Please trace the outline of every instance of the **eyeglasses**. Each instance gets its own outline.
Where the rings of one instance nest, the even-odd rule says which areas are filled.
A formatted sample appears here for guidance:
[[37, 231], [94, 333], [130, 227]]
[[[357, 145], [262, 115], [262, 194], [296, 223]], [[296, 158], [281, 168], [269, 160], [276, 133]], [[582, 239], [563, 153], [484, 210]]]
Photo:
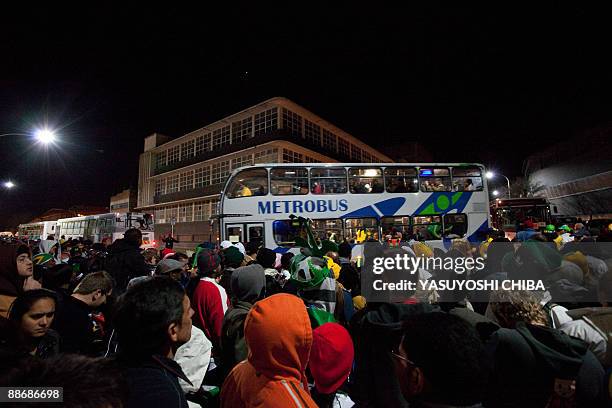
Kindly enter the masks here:
[[412, 366], [416, 366], [416, 364], [411, 360], [401, 355], [397, 352], [393, 351], [390, 351], [390, 354], [397, 359], [401, 360], [407, 363]]

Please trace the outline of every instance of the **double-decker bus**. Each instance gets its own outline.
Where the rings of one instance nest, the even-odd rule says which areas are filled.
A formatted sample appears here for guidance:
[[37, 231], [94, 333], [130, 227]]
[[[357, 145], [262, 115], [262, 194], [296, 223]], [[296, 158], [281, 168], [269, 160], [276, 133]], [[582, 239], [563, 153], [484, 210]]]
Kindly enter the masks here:
[[96, 243], [102, 242], [105, 239], [109, 239], [113, 242], [117, 239], [122, 238], [126, 230], [132, 228], [137, 228], [141, 230], [143, 243], [142, 248], [155, 247], [154, 234], [153, 218], [146, 214], [130, 213], [125, 214], [113, 213], [100, 214], [60, 219], [57, 221], [58, 225], [57, 237], [63, 237], [67, 239], [81, 238], [88, 239]]
[[291, 247], [300, 229], [293, 215], [311, 219], [312, 228], [319, 238], [331, 239], [338, 243], [346, 239], [348, 243], [358, 242], [360, 236], [383, 241], [390, 236], [404, 240], [415, 239], [428, 241], [435, 246], [447, 245], [451, 238], [463, 237], [475, 242], [480, 240], [489, 226], [488, 193], [483, 166], [479, 164], [415, 164], [312, 163], [306, 164], [259, 164], [234, 170], [226, 182], [220, 198], [218, 215], [220, 239], [236, 242], [258, 241], [280, 253]]
[[56, 234], [57, 221], [45, 221], [43, 222], [39, 222], [23, 224], [20, 224], [18, 228], [18, 238], [24, 238], [30, 240], [44, 240], [51, 236], [58, 238]]
[[501, 199], [499, 198], [492, 201], [490, 205], [493, 226], [500, 230], [504, 231], [506, 235], [509, 239], [513, 239], [517, 232], [524, 228], [527, 220], [531, 221], [536, 228], [543, 228], [551, 222], [551, 217], [550, 206], [548, 202], [545, 198], [517, 198]]

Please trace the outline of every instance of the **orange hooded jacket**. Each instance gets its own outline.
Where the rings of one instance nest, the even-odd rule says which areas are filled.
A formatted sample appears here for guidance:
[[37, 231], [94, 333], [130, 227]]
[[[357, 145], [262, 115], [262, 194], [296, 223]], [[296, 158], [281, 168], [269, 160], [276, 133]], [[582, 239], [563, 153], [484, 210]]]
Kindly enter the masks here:
[[309, 394], [305, 372], [312, 343], [312, 331], [309, 318], [303, 302], [296, 296], [285, 294], [277, 294], [256, 303], [250, 311], [245, 322], [245, 339], [249, 349], [248, 359], [238, 364], [230, 373], [223, 384], [221, 394], [221, 406], [230, 408], [247, 407], [289, 408], [293, 407], [308, 408], [317, 406]]

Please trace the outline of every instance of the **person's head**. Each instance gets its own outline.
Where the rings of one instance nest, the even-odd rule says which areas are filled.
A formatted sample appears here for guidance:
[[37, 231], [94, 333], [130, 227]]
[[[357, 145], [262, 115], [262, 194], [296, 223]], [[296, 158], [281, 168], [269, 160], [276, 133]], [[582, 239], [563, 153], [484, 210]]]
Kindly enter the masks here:
[[0, 280], [7, 282], [1, 286], [5, 294], [15, 296], [22, 291], [24, 280], [33, 275], [33, 264], [29, 247], [22, 244], [16, 244], [0, 242]]
[[518, 322], [523, 322], [531, 324], [544, 325], [548, 323], [546, 315], [539, 302], [532, 292], [526, 291], [496, 290], [491, 293], [489, 304], [490, 308], [499, 324], [503, 327], [510, 328], [514, 328]]
[[13, 302], [9, 311], [9, 318], [21, 331], [26, 338], [39, 338], [45, 335], [49, 329], [54, 319], [56, 306], [57, 297], [54, 292], [46, 289], [36, 289], [22, 292]]
[[199, 253], [197, 257], [198, 274], [201, 276], [215, 278], [219, 276], [221, 270], [220, 259], [218, 255], [214, 251], [210, 249], [202, 249]]
[[181, 262], [182, 264], [186, 264], [188, 262], [189, 258], [187, 254], [180, 252], [175, 252], [174, 255], [173, 255], [168, 258]]
[[190, 306], [190, 302], [183, 289], [179, 283], [167, 277], [154, 277], [137, 283], [131, 287], [119, 298], [115, 310], [114, 321], [118, 336], [120, 352], [125, 358], [139, 359], [149, 357], [156, 354], [171, 357], [179, 346], [189, 341], [191, 334], [191, 318], [193, 311]]
[[254, 303], [265, 296], [265, 290], [266, 280], [264, 270], [261, 265], [254, 263], [254, 264], [237, 268], [233, 272], [231, 276], [231, 294], [238, 300], [250, 303]]
[[312, 342], [312, 331], [309, 317], [302, 300], [295, 296], [280, 293], [256, 302], [246, 317], [244, 325], [244, 336], [249, 350], [248, 360], [257, 371], [270, 378], [278, 376], [306, 380], [305, 373]]
[[159, 258], [158, 251], [154, 248], [148, 248], [143, 252], [143, 256], [146, 263], [150, 265], [155, 265], [159, 262]]
[[338, 248], [340, 252], [338, 252], [340, 257], [350, 259], [352, 249], [350, 244], [345, 241], [344, 242], [340, 244]]
[[486, 370], [483, 361], [484, 347], [475, 329], [462, 319], [456, 316], [439, 312], [412, 315], [404, 323], [404, 334], [397, 350], [391, 352], [396, 374], [402, 393], [408, 402], [418, 400], [441, 404], [468, 406], [481, 402], [486, 380]]
[[142, 244], [142, 233], [139, 229], [135, 228], [132, 228], [127, 230], [124, 234], [124, 240], [129, 243], [134, 245], [135, 246], [140, 247]]
[[241, 266], [244, 259], [244, 256], [237, 247], [232, 245], [222, 251], [223, 255], [223, 264], [224, 268], [237, 268]]
[[295, 254], [291, 252], [287, 252], [281, 255], [281, 267], [286, 270], [289, 270], [293, 258]]
[[326, 253], [326, 256], [330, 258], [331, 258], [334, 263], [339, 264], [339, 256], [338, 252], [332, 251], [330, 251]]
[[86, 303], [91, 307], [96, 307], [100, 306], [106, 302], [108, 296], [112, 293], [113, 285], [113, 278], [105, 271], [100, 271], [87, 274], [73, 291], [73, 296], [76, 297]]
[[257, 261], [262, 267], [267, 268], [274, 268], [276, 261], [276, 253], [270, 249], [263, 247], [258, 250], [257, 256]]
[[74, 276], [74, 272], [71, 265], [63, 264], [57, 264], [50, 268], [46, 269], [43, 273], [43, 287], [47, 289], [54, 290], [62, 288], [67, 289], [72, 281]]
[[160, 261], [157, 266], [155, 270], [155, 276], [168, 276], [174, 280], [179, 282], [183, 268], [184, 264], [174, 259], [165, 259]]
[[330, 394], [335, 393], [346, 380], [351, 370], [353, 361], [354, 353], [353, 343], [347, 330], [338, 323], [326, 323], [313, 330], [313, 341], [309, 361], [310, 371], [314, 380], [316, 390], [322, 394]]
[[245, 249], [246, 255], [247, 255], [254, 259], [256, 258], [257, 252], [261, 245], [258, 241], [249, 241], [246, 245]]
[[464, 185], [467, 186], [469, 186], [473, 184], [472, 180], [471, 179], [467, 179], [464, 181]]
[[[100, 358], [93, 358], [75, 354], [61, 354], [47, 359], [32, 359], [22, 360], [13, 366], [11, 371], [7, 373], [0, 381], [6, 386], [22, 386], [26, 385], [30, 387], [63, 387], [63, 396], [61, 406], [68, 408], [123, 408], [128, 401], [128, 386], [126, 380], [117, 364], [112, 359]], [[32, 406], [37, 404], [30, 405], [26, 403], [25, 406]]]

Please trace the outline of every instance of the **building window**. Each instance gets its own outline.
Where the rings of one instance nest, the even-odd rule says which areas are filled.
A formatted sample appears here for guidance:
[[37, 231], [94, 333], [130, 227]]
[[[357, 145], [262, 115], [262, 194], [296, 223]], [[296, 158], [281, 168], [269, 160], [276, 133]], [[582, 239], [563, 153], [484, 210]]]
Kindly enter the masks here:
[[208, 134], [201, 135], [195, 138], [195, 154], [196, 156], [204, 152], [210, 151], [211, 149], [211, 133], [206, 133]]
[[246, 156], [239, 157], [232, 159], [232, 167], [231, 165], [232, 170], [240, 167], [252, 165], [253, 163], [253, 156], [251, 155], [244, 155]]
[[195, 202], [193, 205], [193, 220], [196, 221], [204, 221], [206, 216], [205, 207], [205, 203], [202, 201], [198, 201], [200, 202]]
[[160, 168], [164, 166], [166, 166], [167, 155], [167, 151], [163, 150], [165, 151], [159, 152], [156, 156], [156, 168]]
[[372, 155], [364, 150], [362, 150], [362, 162], [367, 163], [372, 163]]
[[362, 159], [361, 154], [361, 149], [358, 147], [354, 145], [351, 145], [351, 160], [354, 162], [361, 162]]
[[165, 179], [159, 179], [155, 181], [155, 194], [156, 196], [161, 195], [165, 193]]
[[283, 149], [283, 163], [302, 163], [303, 161], [303, 155], [300, 153], [294, 152], [290, 150], [287, 149]]
[[154, 222], [157, 223], [165, 223], [166, 219], [165, 214], [165, 208], [163, 207], [159, 207], [155, 209], [154, 217], [155, 216]]
[[309, 156], [304, 156], [304, 162], [307, 163], [320, 163], [320, 161]]
[[230, 143], [230, 125], [217, 129], [213, 131], [213, 151], [227, 145]]
[[252, 121], [252, 117], [248, 117], [240, 121], [232, 122], [232, 143], [234, 144], [239, 143], [246, 139], [247, 139], [253, 136], [252, 129], [253, 122]]
[[336, 135], [329, 131], [325, 129], [323, 129], [322, 134], [322, 144], [324, 148], [330, 151], [336, 153], [338, 148]]
[[350, 146], [349, 142], [344, 139], [340, 138], [338, 138], [338, 153], [342, 156], [346, 157], [346, 158], [350, 157], [349, 150], [349, 146]]
[[173, 175], [168, 177], [167, 182], [167, 194], [173, 193], [178, 191], [179, 181], [179, 175]]
[[191, 140], [181, 144], [181, 161], [189, 159], [189, 158], [194, 156], [194, 140]]
[[274, 148], [275, 149], [268, 149], [257, 152], [254, 153], [254, 162], [255, 164], [266, 163], [277, 163], [278, 161], [278, 149]]
[[221, 183], [225, 181], [229, 174], [229, 168], [230, 164], [228, 160], [222, 162], [216, 163], [212, 165], [212, 177], [211, 184], [217, 184]]
[[184, 204], [179, 206], [178, 211], [178, 217], [177, 221], [180, 222], [191, 222], [192, 220], [193, 208], [193, 203], [188, 203], [190, 204]]
[[284, 129], [288, 130], [291, 135], [298, 137], [302, 137], [302, 117], [299, 115], [283, 107], [282, 113], [283, 117], [283, 123]]
[[194, 184], [195, 188], [200, 188], [205, 186], [210, 185], [210, 166], [206, 166], [201, 168], [195, 169], [194, 174]]
[[176, 146], [169, 149], [168, 150], [168, 165], [170, 165], [178, 162], [180, 158], [180, 146]]
[[315, 146], [321, 146], [321, 130], [320, 126], [309, 121], [305, 119], [304, 132], [306, 140], [310, 142]]
[[176, 205], [172, 206], [166, 207], [166, 218], [167, 222], [177, 221], [178, 213], [178, 207], [179, 206]]
[[194, 175], [193, 171], [187, 171], [189, 172], [182, 173], [180, 174], [180, 178], [179, 185], [180, 191], [192, 190], [193, 188], [193, 183]]
[[278, 128], [278, 114], [276, 107], [262, 112], [255, 114], [255, 136], [263, 135], [269, 131], [273, 130]]

